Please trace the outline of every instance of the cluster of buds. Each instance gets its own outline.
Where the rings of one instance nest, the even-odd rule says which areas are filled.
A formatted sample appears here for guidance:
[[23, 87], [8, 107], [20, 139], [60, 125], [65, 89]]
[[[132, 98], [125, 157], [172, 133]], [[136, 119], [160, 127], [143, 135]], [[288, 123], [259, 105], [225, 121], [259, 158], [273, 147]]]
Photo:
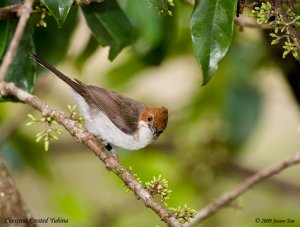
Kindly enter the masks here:
[[179, 222], [183, 224], [190, 221], [190, 219], [194, 217], [196, 214], [197, 213], [196, 210], [190, 208], [185, 204], [183, 208], [180, 207], [180, 206], [176, 208], [170, 208], [171, 213]]
[[47, 27], [47, 23], [45, 21], [46, 16], [51, 16], [51, 14], [46, 7], [39, 3], [37, 3], [33, 8], [33, 12], [36, 13], [40, 14], [40, 17], [36, 25], [38, 27]]
[[45, 125], [45, 129], [40, 132], [36, 134], [36, 142], [44, 141], [44, 150], [47, 151], [49, 150], [49, 145], [50, 141], [58, 140], [57, 134], [58, 135], [62, 134], [61, 133], [61, 129], [55, 128], [54, 129], [53, 125], [57, 125], [57, 123], [53, 118], [54, 112], [51, 113], [51, 114], [47, 116], [43, 116], [42, 118], [38, 119], [33, 116], [34, 115], [28, 114], [28, 116], [31, 121], [30, 121], [25, 125], [28, 126], [29, 126], [33, 124], [34, 123], [44, 123]]
[[69, 105], [67, 106], [69, 111], [70, 111], [70, 115], [69, 118], [77, 122], [78, 122], [79, 126], [82, 127], [83, 121], [84, 121], [82, 115], [78, 114], [77, 111], [77, 105]]
[[155, 197], [159, 197], [162, 202], [163, 202], [169, 199], [172, 191], [168, 189], [168, 181], [165, 179], [160, 176], [162, 175], [160, 175], [157, 177], [154, 176], [152, 180], [148, 182], [145, 183], [145, 188], [151, 195]]
[[278, 10], [274, 9], [270, 2], [263, 3], [263, 1], [260, 6], [256, 6], [251, 12], [250, 16], [255, 16], [258, 24], [267, 24], [274, 27], [274, 33], [270, 33], [270, 35], [273, 39], [271, 45], [279, 44], [280, 41], [284, 41], [282, 45], [284, 50], [282, 57], [285, 58], [290, 52], [297, 61], [299, 58], [297, 49], [299, 48], [297, 40], [290, 38], [290, 32], [289, 27], [295, 27], [300, 25], [300, 16], [297, 16], [295, 12], [288, 6], [284, 7], [284, 15], [278, 12]]

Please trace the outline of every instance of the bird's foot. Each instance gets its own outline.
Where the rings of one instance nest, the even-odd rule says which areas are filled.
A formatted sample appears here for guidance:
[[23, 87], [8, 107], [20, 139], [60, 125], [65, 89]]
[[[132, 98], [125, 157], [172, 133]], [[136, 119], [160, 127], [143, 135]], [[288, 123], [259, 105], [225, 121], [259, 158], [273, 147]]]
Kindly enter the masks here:
[[103, 141], [105, 145], [104, 145], [108, 154], [109, 154], [110, 158], [113, 158], [117, 160], [118, 162], [118, 156], [115, 150], [108, 142], [104, 141]]

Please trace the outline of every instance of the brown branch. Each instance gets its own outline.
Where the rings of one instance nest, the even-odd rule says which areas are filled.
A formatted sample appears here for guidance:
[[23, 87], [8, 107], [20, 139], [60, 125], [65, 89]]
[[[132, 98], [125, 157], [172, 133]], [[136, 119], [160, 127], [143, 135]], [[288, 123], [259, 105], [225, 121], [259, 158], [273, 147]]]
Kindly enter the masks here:
[[[262, 29], [274, 29], [274, 28], [266, 24], [258, 24], [252, 20], [248, 20], [244, 18], [240, 17], [235, 17], [234, 19], [235, 25], [237, 25], [243, 27], [255, 28]], [[186, 3], [192, 6], [194, 6], [195, 5], [195, 1], [193, 0], [182, 0]]]
[[[15, 226], [17, 225], [21, 227], [36, 227], [36, 224], [30, 222], [30, 219], [33, 218], [31, 214], [27, 209], [15, 184], [4, 163], [0, 157], [0, 226]], [[24, 221], [28, 221], [28, 223], [23, 223], [13, 224], [9, 221], [19, 221], [17, 220]]]
[[19, 9], [22, 5], [23, 4], [18, 4], [14, 5], [11, 5], [0, 8], [0, 20], [2, 20], [14, 17], [17, 13]]
[[167, 209], [154, 199], [144, 187], [133, 177], [131, 173], [126, 170], [114, 157], [106, 153], [103, 148], [98, 146], [93, 136], [89, 133], [78, 127], [77, 122], [71, 119], [64, 115], [64, 113], [56, 111], [44, 103], [37, 97], [32, 95], [21, 89], [16, 87], [13, 83], [0, 82], [0, 95], [4, 96], [7, 95], [13, 95], [21, 101], [31, 106], [39, 111], [45, 116], [51, 115], [58, 123], [65, 127], [68, 132], [74, 137], [93, 151], [95, 155], [99, 157], [100, 159], [105, 165], [107, 169], [113, 171], [117, 176], [121, 178], [128, 187], [134, 192], [137, 197], [143, 201], [146, 206], [150, 208], [169, 226], [177, 227], [182, 226], [175, 218], [171, 216]]
[[274, 29], [274, 27], [270, 26], [267, 24], [257, 24], [257, 22], [252, 20], [246, 19], [242, 17], [236, 17], [234, 20], [235, 24], [240, 26], [243, 27], [255, 28], [268, 30], [270, 29]]
[[[0, 144], [6, 140], [10, 135], [19, 129], [20, 125], [24, 125], [24, 121], [28, 119], [27, 115], [31, 109], [28, 105], [26, 108], [20, 110], [15, 113], [13, 113], [7, 121], [0, 124]], [[35, 83], [35, 86], [39, 87], [39, 90], [35, 91], [36, 95], [37, 94], [43, 93], [44, 96], [47, 92], [48, 93], [51, 88], [49, 85], [46, 77], [38, 77]], [[14, 119], [12, 120], [9, 119]]]
[[100, 3], [104, 1], [105, 0], [76, 0], [76, 3], [79, 5], [86, 5], [90, 4], [94, 2], [96, 3]]
[[[22, 4], [17, 4], [13, 5], [10, 5], [3, 7], [0, 8], [0, 21], [3, 20], [9, 19], [10, 18], [15, 17], [19, 10], [22, 6]], [[90, 4], [94, 2], [99, 3], [103, 2], [105, 0], [76, 0], [76, 3], [79, 5], [86, 5]]]
[[183, 226], [187, 227], [191, 226], [202, 221], [212, 215], [229, 205], [233, 201], [242, 194], [258, 183], [259, 183], [268, 178], [280, 172], [289, 167], [300, 163], [300, 152], [297, 152], [286, 159], [279, 162], [271, 165], [267, 167], [248, 178], [241, 184], [233, 190], [224, 194], [210, 203], [205, 207], [201, 209], [191, 221], [191, 222]]
[[[299, 195], [300, 193], [300, 185], [294, 182], [285, 179], [279, 178], [274, 178], [276, 177], [272, 178], [269, 178], [266, 183], [267, 183], [280, 190], [285, 194], [283, 195], [290, 196]], [[257, 170], [243, 165], [235, 162], [231, 162], [226, 166], [230, 172], [235, 175], [244, 178], [253, 175], [257, 172]]]
[[23, 4], [19, 9], [18, 13], [20, 17], [15, 33], [11, 41], [7, 51], [2, 62], [0, 69], [0, 81], [3, 81], [6, 74], [10, 65], [14, 58], [16, 54], [17, 48], [21, 39], [28, 20], [30, 16], [30, 14], [32, 10], [32, 0], [25, 0]]

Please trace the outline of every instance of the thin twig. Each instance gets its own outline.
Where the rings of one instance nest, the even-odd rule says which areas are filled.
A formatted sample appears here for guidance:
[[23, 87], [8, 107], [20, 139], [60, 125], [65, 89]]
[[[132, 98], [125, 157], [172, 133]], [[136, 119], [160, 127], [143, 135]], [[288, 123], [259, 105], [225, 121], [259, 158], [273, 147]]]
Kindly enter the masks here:
[[108, 154], [100, 147], [99, 147], [94, 138], [91, 134], [78, 127], [77, 122], [67, 117], [64, 113], [56, 111], [44, 103], [37, 97], [32, 95], [21, 89], [17, 87], [12, 83], [0, 82], [0, 95], [4, 96], [7, 95], [13, 95], [20, 100], [24, 102], [41, 112], [45, 116], [53, 116], [54, 120], [66, 128], [67, 131], [74, 137], [93, 151], [95, 155], [99, 157], [100, 159], [105, 165], [107, 169], [113, 171], [117, 176], [121, 178], [128, 187], [134, 192], [137, 197], [143, 201], [145, 205], [153, 210], [168, 226], [177, 227], [182, 226], [175, 218], [171, 216], [167, 209], [154, 199], [144, 187], [134, 178], [132, 174], [128, 171], [112, 156]]
[[19, 8], [19, 13], [18, 11], [20, 18], [17, 27], [8, 49], [5, 55], [2, 63], [0, 69], [0, 81], [3, 81], [10, 65], [14, 58], [16, 54], [19, 43], [21, 39], [28, 20], [30, 16], [30, 14], [32, 10], [32, 0], [25, 0], [22, 6], [22, 7]]
[[[269, 178], [266, 183], [270, 184], [271, 185], [277, 189], [282, 191], [283, 192], [285, 196], [291, 196], [300, 195], [300, 186], [298, 182], [290, 181], [282, 178], [278, 178], [274, 177], [275, 178]], [[244, 179], [245, 177], [249, 177], [257, 172], [257, 170], [239, 163], [235, 162], [229, 162], [227, 167], [228, 171], [237, 176]]]
[[255, 21], [248, 19], [246, 19], [242, 17], [236, 17], [234, 20], [235, 24], [240, 26], [243, 27], [255, 28], [268, 30], [269, 29], [273, 29], [275, 28], [267, 24], [259, 24]]
[[205, 207], [201, 209], [191, 221], [191, 222], [183, 226], [188, 227], [200, 222], [219, 211], [223, 208], [227, 206], [238, 197], [245, 192], [255, 185], [272, 176], [280, 172], [289, 167], [300, 163], [300, 152], [297, 152], [286, 159], [279, 162], [271, 165], [267, 167], [248, 178], [241, 184], [233, 190], [224, 194], [210, 203]]
[[100, 3], [104, 1], [105, 0], [76, 0], [76, 3], [79, 5], [86, 5], [90, 4], [94, 2], [96, 3]]

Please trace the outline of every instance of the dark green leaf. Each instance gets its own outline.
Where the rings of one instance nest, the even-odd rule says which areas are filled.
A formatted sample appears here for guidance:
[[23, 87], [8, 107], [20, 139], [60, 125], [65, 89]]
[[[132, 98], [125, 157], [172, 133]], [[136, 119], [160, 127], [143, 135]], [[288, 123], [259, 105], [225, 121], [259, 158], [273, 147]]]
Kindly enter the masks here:
[[4, 21], [0, 21], [0, 59], [2, 59], [4, 52], [5, 52], [8, 39], [9, 29], [9, 21], [7, 20], [2, 20]]
[[59, 27], [63, 27], [62, 26], [66, 19], [73, 3], [75, 1], [73, 0], [62, 0], [64, 1], [58, 0], [41, 0], [42, 4], [46, 6], [56, 20], [58, 24]]
[[[77, 18], [78, 12], [77, 7], [73, 6], [71, 9], [62, 29], [58, 28], [55, 20], [51, 17], [46, 17], [45, 20], [47, 24], [47, 28], [41, 27], [36, 27], [33, 33], [36, 50], [37, 55], [45, 59], [53, 64], [58, 63], [65, 55], [68, 49], [71, 38], [72, 33], [77, 23]], [[39, 18], [36, 17], [32, 17], [30, 22], [34, 27]]]
[[[1, 20], [0, 23], [0, 60], [1, 60], [4, 54], [8, 43], [9, 27], [9, 20]], [[0, 2], [0, 7], [9, 6], [7, 5], [12, 5], [20, 3], [20, 1], [18, 0], [3, 0], [1, 1]]]
[[99, 3], [94, 3], [87, 5], [81, 6], [84, 15], [86, 19], [88, 25], [92, 33], [99, 43], [103, 46], [110, 46], [109, 59], [113, 60], [125, 46], [129, 45], [133, 40], [133, 30], [131, 25], [128, 19], [118, 4], [115, 0], [110, 0]]
[[0, 7], [2, 7], [10, 5], [14, 5], [22, 2], [19, 0], [1, 0], [0, 3]]
[[227, 52], [231, 44], [233, 32], [234, 18], [237, 2], [237, 0], [226, 1], [218, 0], [196, 0], [190, 24], [193, 46], [197, 61], [201, 64], [203, 77], [203, 85], [207, 83], [211, 78], [213, 74], [217, 69], [219, 63], [223, 58]]
[[[33, 91], [33, 87], [35, 83], [35, 71], [36, 67], [35, 63], [29, 60], [29, 53], [34, 51], [34, 45], [32, 36], [29, 27], [26, 27], [21, 40], [18, 47], [16, 55], [13, 60], [11, 64], [5, 77], [5, 81], [9, 82], [13, 82], [20, 88], [26, 91], [31, 93]], [[9, 19], [9, 41], [11, 40], [14, 34], [17, 25], [18, 19]], [[1, 97], [0, 101], [7, 100], [7, 98]]]

